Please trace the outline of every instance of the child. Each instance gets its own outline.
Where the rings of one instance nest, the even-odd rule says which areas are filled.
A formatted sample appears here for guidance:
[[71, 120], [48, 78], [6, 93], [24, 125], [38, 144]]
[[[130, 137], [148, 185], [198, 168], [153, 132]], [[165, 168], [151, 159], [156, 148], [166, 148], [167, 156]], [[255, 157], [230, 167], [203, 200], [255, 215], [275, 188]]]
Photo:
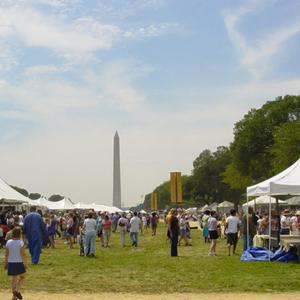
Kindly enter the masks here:
[[20, 292], [20, 289], [25, 279], [25, 274], [27, 266], [26, 261], [25, 254], [24, 243], [21, 239], [21, 227], [15, 227], [12, 231], [12, 239], [8, 240], [6, 244], [5, 263], [5, 267], [8, 271], [8, 276], [12, 276], [12, 284], [11, 284], [13, 296], [12, 300], [21, 299], [23, 298]]

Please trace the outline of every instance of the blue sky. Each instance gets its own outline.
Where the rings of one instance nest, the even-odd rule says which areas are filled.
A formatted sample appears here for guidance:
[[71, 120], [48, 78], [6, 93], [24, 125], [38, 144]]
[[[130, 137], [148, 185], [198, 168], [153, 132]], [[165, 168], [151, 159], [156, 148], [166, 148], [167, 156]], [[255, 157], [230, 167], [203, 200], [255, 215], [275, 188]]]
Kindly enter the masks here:
[[112, 201], [112, 151], [114, 133], [118, 129], [121, 141], [122, 197], [126, 207], [140, 202], [143, 196], [168, 178], [170, 171], [180, 171], [190, 175], [193, 160], [205, 149], [215, 150], [217, 146], [228, 145], [232, 140], [233, 125], [251, 108], [258, 107], [280, 95], [300, 93], [300, 63], [298, 52], [300, 44], [300, 1], [260, 0], [246, 1], [154, 0], [1, 0], [0, 5], [0, 147], [1, 177], [11, 183], [48, 196], [56, 192], [69, 197], [75, 201], [96, 202], [109, 205]]

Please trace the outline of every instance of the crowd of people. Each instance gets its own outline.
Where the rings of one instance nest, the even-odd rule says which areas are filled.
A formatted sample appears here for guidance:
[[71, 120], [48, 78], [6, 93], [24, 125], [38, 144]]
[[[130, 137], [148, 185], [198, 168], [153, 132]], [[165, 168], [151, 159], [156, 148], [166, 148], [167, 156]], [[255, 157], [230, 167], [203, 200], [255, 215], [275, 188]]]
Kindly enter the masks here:
[[[139, 213], [135, 212], [110, 214], [106, 212], [98, 212], [90, 211], [86, 212], [74, 211], [66, 213], [43, 212], [32, 205], [29, 213], [10, 210], [4, 210], [0, 212], [0, 247], [5, 247], [6, 251], [5, 260], [5, 267], [8, 271], [8, 275], [12, 276], [12, 287], [13, 299], [21, 299], [20, 289], [24, 281], [27, 263], [24, 248], [29, 248], [32, 264], [38, 264], [42, 247], [56, 248], [56, 239], [64, 239], [66, 247], [74, 248], [74, 244], [79, 244], [80, 250], [79, 254], [86, 257], [95, 257], [96, 242], [99, 238], [100, 245], [105, 248], [110, 248], [110, 238], [112, 233], [119, 232], [120, 236], [120, 247], [126, 247], [126, 235], [129, 235], [130, 243], [133, 248], [138, 247], [138, 237], [151, 230], [152, 237], [156, 235], [156, 231], [160, 216], [157, 212], [149, 213]], [[249, 206], [247, 215], [233, 209], [223, 214], [207, 210], [198, 215], [191, 215], [180, 209], [172, 209], [164, 215], [164, 220], [167, 230], [167, 236], [170, 241], [171, 256], [178, 256], [178, 246], [183, 242], [185, 246], [190, 246], [191, 231], [190, 220], [198, 220], [205, 243], [210, 243], [208, 256], [216, 256], [218, 239], [226, 238], [228, 247], [228, 256], [236, 254], [236, 249], [239, 237], [243, 239], [243, 250], [252, 245], [255, 237], [263, 235], [280, 236], [277, 234], [300, 234], [300, 211], [293, 213], [287, 208], [279, 215], [273, 210], [271, 214], [254, 212], [253, 208]], [[279, 246], [272, 241], [272, 247]]]
[[199, 219], [200, 225], [205, 243], [210, 242], [211, 246], [208, 255], [212, 256], [216, 256], [216, 240], [223, 237], [227, 239], [228, 251], [229, 256], [236, 253], [236, 247], [239, 238], [243, 239], [243, 251], [254, 245], [254, 241], [262, 236], [266, 236], [268, 241], [271, 236], [270, 243], [272, 249], [278, 248], [280, 239], [280, 235], [300, 235], [300, 211], [295, 211], [293, 212], [289, 209], [284, 209], [280, 214], [273, 210], [269, 216], [269, 212], [254, 212], [253, 207], [248, 207], [248, 214], [243, 213], [243, 211], [239, 212], [232, 208], [229, 212], [223, 214], [219, 214], [215, 211], [206, 210]]
[[[11, 232], [14, 227], [20, 227], [24, 236], [26, 245], [34, 244], [33, 238], [37, 239], [38, 243], [43, 247], [48, 247], [55, 248], [55, 238], [63, 238], [68, 247], [73, 248], [73, 245], [81, 241], [85, 256], [93, 256], [95, 252], [95, 242], [98, 237], [102, 247], [109, 247], [111, 233], [115, 233], [119, 227], [120, 234], [120, 243], [123, 248], [125, 245], [125, 237], [128, 232], [132, 247], [138, 247], [138, 233], [142, 234], [151, 230], [154, 237], [155, 235], [159, 217], [156, 212], [143, 214], [135, 212], [110, 214], [106, 212], [99, 212], [97, 213], [93, 211], [85, 212], [74, 211], [66, 213], [60, 212], [56, 214], [52, 212], [46, 212], [44, 213], [40, 210], [36, 210], [36, 207], [32, 206], [29, 213], [8, 210], [0, 212], [0, 246], [4, 246], [7, 240], [11, 239]], [[38, 257], [31, 262], [38, 263]], [[33, 255], [35, 250], [32, 250]]]

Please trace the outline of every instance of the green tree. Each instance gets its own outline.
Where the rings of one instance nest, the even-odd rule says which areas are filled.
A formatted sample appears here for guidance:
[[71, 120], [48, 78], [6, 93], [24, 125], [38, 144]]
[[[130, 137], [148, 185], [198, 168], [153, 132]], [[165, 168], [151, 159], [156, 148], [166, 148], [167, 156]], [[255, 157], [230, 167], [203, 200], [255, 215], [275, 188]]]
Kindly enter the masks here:
[[279, 172], [292, 164], [300, 158], [300, 119], [286, 123], [274, 129], [274, 144], [271, 150], [271, 152], [274, 158], [272, 164], [274, 172]]
[[236, 186], [236, 179], [238, 179], [238, 187], [245, 189], [248, 184], [253, 184], [274, 174], [274, 170], [272, 162], [274, 159], [274, 152], [271, 150], [274, 144], [274, 133], [276, 128], [286, 123], [296, 121], [300, 114], [300, 96], [286, 96], [284, 97], [279, 97], [274, 101], [269, 101], [259, 109], [252, 109], [245, 115], [243, 119], [235, 124], [234, 131], [234, 140], [230, 147], [232, 158], [232, 164], [227, 167], [224, 181], [232, 187]]
[[61, 200], [65, 197], [60, 195], [55, 194], [53, 195], [51, 195], [48, 199], [49, 201], [56, 202]]
[[36, 200], [40, 198], [41, 196], [41, 194], [37, 193], [30, 193], [28, 197], [33, 200]]
[[11, 185], [10, 185], [12, 188], [21, 194], [27, 197], [28, 197], [29, 194], [27, 190], [26, 189]]
[[199, 205], [209, 204], [213, 202], [217, 202], [219, 203], [225, 200], [232, 201], [238, 204], [241, 193], [240, 189], [232, 190], [228, 184], [224, 180], [224, 173], [227, 167], [231, 162], [231, 155], [230, 151], [227, 147], [221, 146], [213, 153], [209, 150], [204, 150], [196, 159], [193, 164], [194, 168], [192, 174], [190, 186], [192, 189], [192, 195], [196, 202], [197, 201]]

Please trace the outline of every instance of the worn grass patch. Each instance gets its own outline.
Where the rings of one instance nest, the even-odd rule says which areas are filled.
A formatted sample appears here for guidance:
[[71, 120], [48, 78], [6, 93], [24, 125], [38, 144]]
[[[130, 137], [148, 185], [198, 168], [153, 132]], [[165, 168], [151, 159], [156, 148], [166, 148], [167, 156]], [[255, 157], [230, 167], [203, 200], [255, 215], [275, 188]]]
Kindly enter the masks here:
[[[170, 257], [170, 248], [167, 240], [165, 227], [161, 224], [158, 229], [158, 235], [154, 238], [149, 231], [143, 236], [139, 236], [139, 249], [132, 249], [129, 245], [129, 236], [127, 236], [127, 247], [121, 248], [119, 244], [119, 233], [112, 234], [111, 247], [106, 249], [100, 247], [97, 240], [96, 258], [85, 258], [79, 256], [79, 248], [69, 249], [61, 240], [57, 240], [57, 249], [43, 249], [40, 265], [29, 265], [26, 281], [25, 289], [36, 291], [79, 291], [102, 292], [136, 292], [140, 293], [183, 292], [269, 292], [300, 291], [299, 279], [300, 275], [300, 268], [298, 264], [240, 262], [239, 256], [227, 257], [225, 241], [220, 239], [217, 249], [218, 257], [207, 257], [209, 245], [203, 243], [198, 230], [192, 230], [192, 247], [179, 246], [179, 258]], [[1, 288], [9, 286], [9, 279], [2, 267], [0, 278]], [[241, 239], [238, 252], [241, 253]]]

